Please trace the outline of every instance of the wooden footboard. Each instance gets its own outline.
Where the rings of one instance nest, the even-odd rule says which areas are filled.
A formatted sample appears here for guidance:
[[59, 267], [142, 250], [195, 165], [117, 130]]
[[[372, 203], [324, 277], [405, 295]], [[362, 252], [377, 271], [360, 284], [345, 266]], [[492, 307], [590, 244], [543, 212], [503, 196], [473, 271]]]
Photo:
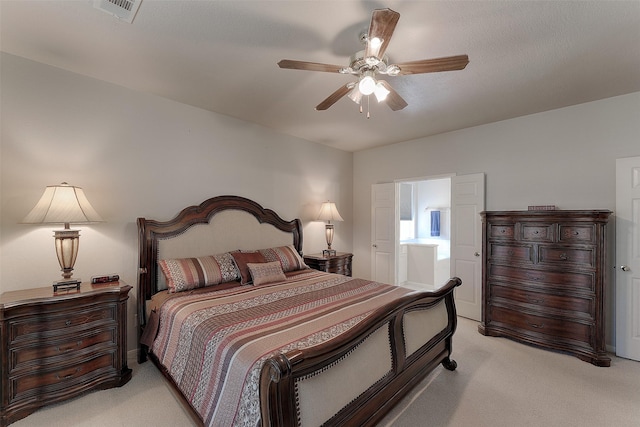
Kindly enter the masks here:
[[[262, 369], [260, 392], [263, 426], [336, 425], [374, 425], [412, 388], [441, 362], [446, 369], [453, 370], [458, 366], [450, 357], [452, 349], [451, 339], [457, 325], [453, 291], [461, 282], [460, 278], [451, 278], [444, 287], [435, 292], [415, 292], [392, 306], [383, 307], [341, 338], [304, 350], [292, 351], [269, 358]], [[345, 379], [336, 383], [335, 378]]]

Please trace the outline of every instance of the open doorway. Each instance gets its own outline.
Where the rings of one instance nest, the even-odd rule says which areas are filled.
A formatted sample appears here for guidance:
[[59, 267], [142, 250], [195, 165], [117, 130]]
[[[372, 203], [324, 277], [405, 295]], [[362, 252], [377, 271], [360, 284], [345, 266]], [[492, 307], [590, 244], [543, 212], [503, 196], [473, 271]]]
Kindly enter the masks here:
[[421, 290], [435, 290], [445, 284], [451, 275], [451, 177], [441, 177], [411, 180], [399, 182], [398, 215], [398, 267], [397, 276], [399, 285]]

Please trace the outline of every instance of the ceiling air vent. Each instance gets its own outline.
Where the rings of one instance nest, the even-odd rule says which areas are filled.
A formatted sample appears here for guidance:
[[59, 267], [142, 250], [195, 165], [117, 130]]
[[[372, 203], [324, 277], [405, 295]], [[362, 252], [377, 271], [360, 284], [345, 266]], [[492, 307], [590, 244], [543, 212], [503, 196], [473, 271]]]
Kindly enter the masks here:
[[137, 12], [142, 0], [94, 0], [93, 3], [95, 8], [101, 10], [129, 23], [132, 22]]

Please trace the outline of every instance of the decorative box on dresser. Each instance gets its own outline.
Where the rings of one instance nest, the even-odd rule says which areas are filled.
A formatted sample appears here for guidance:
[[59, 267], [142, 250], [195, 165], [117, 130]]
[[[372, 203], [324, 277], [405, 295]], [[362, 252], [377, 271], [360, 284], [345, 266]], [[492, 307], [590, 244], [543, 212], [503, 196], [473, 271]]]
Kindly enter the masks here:
[[336, 255], [329, 255], [325, 256], [322, 254], [317, 254], [305, 255], [304, 258], [305, 263], [310, 267], [324, 272], [341, 274], [347, 276], [352, 276], [352, 262], [353, 254], [349, 253], [337, 252]]
[[121, 282], [95, 285], [83, 283], [79, 289], [60, 290], [53, 292], [52, 286], [3, 293], [0, 297], [1, 361], [1, 410], [0, 425], [5, 426], [28, 415], [43, 406], [68, 399], [88, 391], [123, 386], [131, 377], [131, 369], [127, 367], [126, 336], [127, 299], [131, 286]]
[[483, 335], [508, 337], [525, 343], [568, 353], [598, 366], [610, 366], [610, 358], [606, 353], [604, 327], [604, 294], [608, 279], [606, 271], [607, 251], [606, 225], [611, 212], [606, 210], [543, 210], [537, 211], [506, 211], [482, 212], [483, 228], [483, 304], [482, 321], [478, 328]]

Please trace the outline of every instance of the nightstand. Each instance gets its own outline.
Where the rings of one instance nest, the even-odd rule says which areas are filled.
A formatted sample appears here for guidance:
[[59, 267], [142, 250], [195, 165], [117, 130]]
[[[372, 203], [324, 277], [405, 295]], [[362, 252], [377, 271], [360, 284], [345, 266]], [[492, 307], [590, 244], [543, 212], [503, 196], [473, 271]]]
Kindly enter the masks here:
[[352, 260], [353, 254], [349, 253], [337, 252], [336, 255], [324, 256], [321, 254], [317, 254], [305, 255], [304, 258], [305, 263], [310, 267], [314, 269], [330, 273], [342, 274], [346, 276], [352, 276]]
[[43, 406], [68, 399], [88, 391], [122, 386], [130, 380], [132, 372], [127, 366], [126, 339], [127, 302], [130, 286], [121, 281], [96, 285], [82, 283], [80, 289], [60, 290], [54, 293], [52, 286], [7, 292], [0, 295], [1, 376], [0, 426], [5, 426], [28, 415]]

